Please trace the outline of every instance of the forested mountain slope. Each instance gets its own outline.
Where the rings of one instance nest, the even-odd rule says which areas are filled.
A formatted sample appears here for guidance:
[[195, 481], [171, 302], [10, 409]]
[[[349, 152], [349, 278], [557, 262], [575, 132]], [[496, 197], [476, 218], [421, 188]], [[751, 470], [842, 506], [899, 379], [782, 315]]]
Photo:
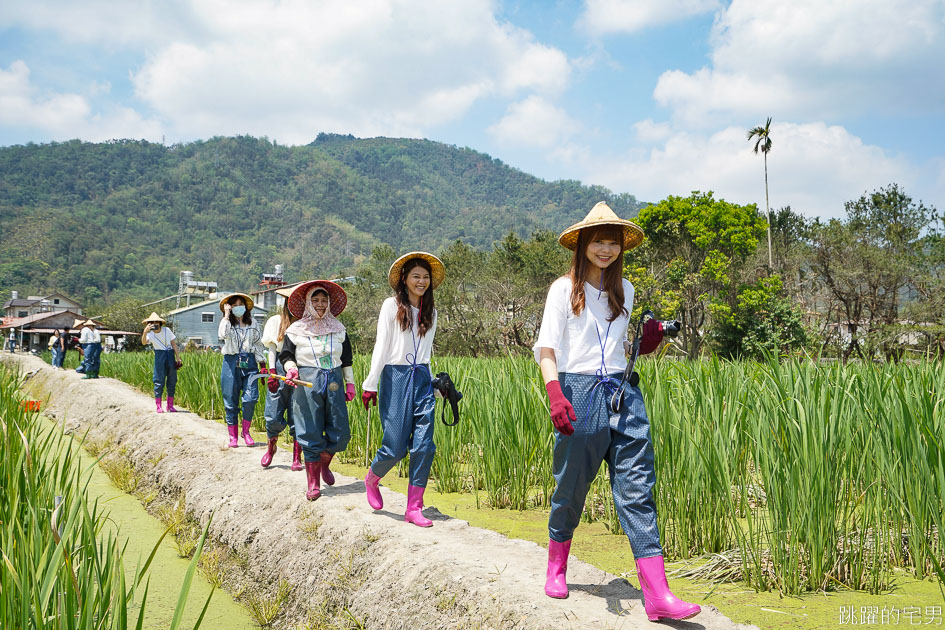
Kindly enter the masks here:
[[309, 146], [286, 147], [252, 137], [219, 138], [172, 146], [134, 141], [98, 143], [70, 142], [0, 148], [0, 296], [14, 289], [29, 292], [58, 289], [91, 305], [127, 296], [154, 298], [175, 292], [179, 269], [192, 269], [199, 279], [216, 280], [223, 289], [250, 289], [277, 262], [285, 265], [288, 279], [346, 274], [378, 244], [388, 244], [398, 251], [419, 248], [435, 251], [458, 238], [476, 248], [488, 248], [511, 230], [524, 237], [540, 227], [557, 229], [581, 218], [597, 201], [607, 200], [621, 216], [633, 216], [641, 206], [632, 195], [615, 195], [603, 187], [586, 187], [575, 181], [545, 182], [473, 150], [425, 140], [378, 138], [368, 139], [322, 134]]

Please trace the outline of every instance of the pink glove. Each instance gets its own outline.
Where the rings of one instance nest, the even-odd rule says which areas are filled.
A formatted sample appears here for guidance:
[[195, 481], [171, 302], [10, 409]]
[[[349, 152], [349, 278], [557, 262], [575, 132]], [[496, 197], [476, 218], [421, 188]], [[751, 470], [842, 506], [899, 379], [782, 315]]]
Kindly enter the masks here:
[[299, 379], [299, 372], [297, 367], [292, 367], [287, 370], [286, 373], [287, 384], [292, 387], [296, 387], [294, 380]]
[[643, 326], [642, 337], [638, 353], [640, 356], [648, 354], [657, 349], [664, 336], [663, 326], [661, 321], [651, 318], [645, 322]]
[[369, 409], [369, 405], [371, 402], [375, 406], [377, 406], [377, 392], [369, 391], [363, 391], [361, 396], [363, 405], [366, 411]]
[[571, 422], [576, 421], [576, 416], [573, 407], [564, 395], [558, 380], [552, 380], [546, 384], [546, 388], [550, 403], [550, 412], [552, 421], [555, 428], [564, 435], [572, 435], [574, 431]]
[[345, 396], [346, 402], [350, 402], [354, 399], [356, 395], [356, 391], [354, 383], [347, 383], [345, 390]]

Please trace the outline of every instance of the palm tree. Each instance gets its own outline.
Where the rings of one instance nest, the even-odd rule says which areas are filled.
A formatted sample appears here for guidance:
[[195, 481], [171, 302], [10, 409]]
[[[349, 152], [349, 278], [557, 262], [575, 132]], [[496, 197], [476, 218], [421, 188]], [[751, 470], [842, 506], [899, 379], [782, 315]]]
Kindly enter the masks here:
[[764, 156], [765, 175], [766, 207], [768, 250], [769, 269], [773, 269], [771, 232], [771, 219], [769, 207], [768, 190], [767, 161], [767, 155], [772, 147], [772, 141], [770, 135], [770, 129], [772, 120], [769, 116], [764, 126], [758, 126], [748, 130], [747, 137], [749, 141], [757, 137], [753, 150], [756, 155], [760, 150]]

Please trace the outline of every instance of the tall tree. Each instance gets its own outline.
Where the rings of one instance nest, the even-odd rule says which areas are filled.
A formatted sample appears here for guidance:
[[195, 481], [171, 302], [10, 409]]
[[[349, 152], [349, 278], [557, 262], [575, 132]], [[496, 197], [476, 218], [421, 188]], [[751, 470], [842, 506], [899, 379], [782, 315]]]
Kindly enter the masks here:
[[773, 268], [773, 263], [771, 237], [771, 218], [769, 204], [767, 165], [767, 155], [770, 151], [772, 147], [772, 140], [770, 134], [770, 129], [772, 120], [769, 116], [764, 126], [757, 126], [747, 131], [747, 137], [749, 141], [755, 139], [753, 151], [756, 154], [761, 151], [764, 157], [765, 180], [766, 202], [766, 216], [768, 228], [768, 262], [769, 268]]
[[660, 287], [658, 291], [648, 291], [649, 297], [658, 303], [674, 305], [672, 315], [683, 321], [682, 346], [690, 357], [696, 357], [701, 351], [709, 325], [709, 302], [721, 296], [730, 298], [735, 294], [731, 289], [739, 285], [746, 270], [745, 262], [756, 250], [765, 228], [754, 204], [742, 206], [713, 198], [713, 192], [703, 193], [697, 192], [686, 198], [672, 196], [640, 211], [638, 222], [647, 235], [648, 245], [642, 252], [649, 260], [635, 260], [634, 251], [629, 256], [628, 266], [642, 265], [650, 269]]

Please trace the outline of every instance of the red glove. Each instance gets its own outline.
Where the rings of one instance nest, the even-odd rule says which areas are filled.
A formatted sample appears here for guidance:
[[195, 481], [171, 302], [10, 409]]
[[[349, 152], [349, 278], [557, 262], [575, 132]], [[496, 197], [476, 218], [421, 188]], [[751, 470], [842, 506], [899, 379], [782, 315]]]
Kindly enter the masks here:
[[175, 368], [176, 370], [180, 370], [182, 368], [183, 364], [182, 360], [178, 359], [176, 360], [175, 361]]
[[277, 393], [279, 388], [280, 382], [279, 380], [271, 376], [267, 380], [267, 387], [269, 392], [273, 394]]
[[270, 372], [269, 371], [265, 362], [259, 362], [258, 365], [260, 373], [264, 374], [268, 374]]
[[350, 402], [354, 399], [356, 395], [356, 391], [354, 383], [347, 383], [345, 390], [345, 396], [346, 402]]
[[564, 435], [572, 435], [574, 431], [571, 422], [576, 421], [576, 416], [573, 407], [564, 395], [558, 380], [552, 380], [546, 384], [546, 388], [550, 403], [550, 412], [552, 421], [555, 428]]
[[299, 372], [297, 367], [291, 367], [286, 372], [287, 385], [292, 387], [296, 387], [294, 380], [299, 379]]
[[369, 405], [371, 402], [375, 406], [377, 406], [377, 392], [369, 391], [363, 391], [361, 396], [363, 405], [366, 411], [369, 409]]
[[639, 356], [648, 354], [657, 349], [664, 336], [663, 326], [661, 321], [652, 318], [644, 322], [641, 342], [639, 348]]

